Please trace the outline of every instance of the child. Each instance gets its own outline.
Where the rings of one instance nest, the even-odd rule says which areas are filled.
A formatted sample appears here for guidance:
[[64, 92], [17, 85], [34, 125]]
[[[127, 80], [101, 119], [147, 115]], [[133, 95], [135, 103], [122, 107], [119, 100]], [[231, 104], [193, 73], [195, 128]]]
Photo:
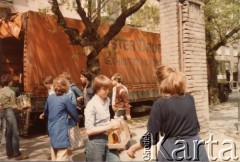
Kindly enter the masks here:
[[66, 72], [64, 72], [59, 76], [62, 76], [66, 78], [70, 83], [70, 89], [71, 91], [74, 95], [76, 99], [77, 108], [80, 109], [81, 109], [82, 105], [82, 102], [81, 101], [77, 101], [77, 98], [82, 97], [83, 97], [83, 94], [81, 90], [77, 87], [75, 83], [72, 82], [72, 79], [70, 74]]
[[130, 111], [130, 107], [128, 99], [128, 92], [127, 88], [123, 85], [123, 80], [122, 76], [118, 73], [117, 73], [112, 76], [111, 80], [114, 87], [113, 88], [112, 103], [112, 107], [115, 113], [115, 116], [118, 117], [123, 116], [128, 120], [132, 119], [131, 118]]
[[48, 95], [50, 95], [54, 93], [53, 86], [53, 80], [52, 76], [48, 76], [44, 78], [43, 77], [42, 82], [45, 88], [47, 88], [48, 92]]
[[84, 106], [88, 105], [87, 104], [91, 99], [94, 95], [94, 93], [92, 85], [92, 75], [89, 71], [85, 70], [82, 70], [81, 73], [80, 79], [83, 84], [84, 84], [83, 93], [83, 97], [78, 97], [77, 100], [80, 101], [83, 99], [84, 99]]
[[[44, 86], [47, 90], [48, 92], [48, 96], [49, 96], [55, 93], [53, 87], [53, 77], [51, 76], [47, 76], [43, 78], [42, 77], [42, 82]], [[39, 117], [39, 119], [44, 119], [44, 113], [41, 113]], [[51, 160], [51, 155], [48, 155], [47, 160]]]
[[[65, 72], [64, 72], [58, 77], [63, 77], [69, 81], [70, 85], [70, 86], [66, 94], [67, 95], [69, 96], [71, 100], [73, 105], [78, 109], [80, 109], [81, 105], [78, 105], [81, 103], [77, 101], [77, 97], [81, 97], [83, 95], [81, 91], [72, 81], [71, 75], [69, 73]], [[69, 132], [70, 130], [70, 129], [77, 125], [79, 123], [77, 123], [69, 116], [68, 125], [69, 123]], [[73, 147], [69, 148], [68, 153], [69, 156], [73, 154], [73, 150], [74, 148], [72, 143], [71, 142], [72, 146]]]
[[79, 117], [76, 108], [72, 103], [70, 98], [66, 95], [65, 94], [69, 88], [69, 83], [67, 79], [63, 77], [57, 77], [53, 82], [53, 87], [55, 92], [56, 93], [49, 96], [46, 103], [44, 113], [45, 115], [48, 119], [48, 130], [50, 138], [51, 148], [52, 160], [59, 161], [67, 161], [68, 159], [68, 148], [71, 146], [68, 135], [68, 131], [69, 127], [68, 122], [68, 115], [72, 116], [71, 117], [76, 123], [79, 122]]
[[[42, 82], [44, 86], [48, 91], [48, 96], [50, 96], [50, 95], [55, 93], [53, 89], [53, 80], [52, 76], [49, 76], [42, 78]], [[39, 117], [39, 119], [44, 119], [44, 113], [41, 113]]]
[[100, 75], [95, 78], [93, 83], [93, 87], [96, 93], [93, 98], [89, 101], [85, 110], [85, 126], [89, 139], [87, 143], [86, 152], [86, 161], [120, 161], [119, 156], [118, 150], [113, 149], [111, 150], [107, 147], [108, 142], [108, 138], [107, 131], [111, 129], [115, 129], [120, 128], [120, 122], [116, 121], [114, 122], [110, 122], [110, 118], [109, 107], [110, 99], [107, 97], [110, 89], [112, 86], [110, 79], [105, 76], [101, 75]]

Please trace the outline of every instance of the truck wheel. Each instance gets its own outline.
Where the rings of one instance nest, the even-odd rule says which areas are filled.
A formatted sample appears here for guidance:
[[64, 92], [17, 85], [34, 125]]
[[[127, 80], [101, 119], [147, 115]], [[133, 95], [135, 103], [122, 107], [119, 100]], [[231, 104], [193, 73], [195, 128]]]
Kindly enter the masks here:
[[226, 102], [227, 101], [229, 97], [229, 93], [227, 88], [223, 88], [219, 95], [220, 102]]

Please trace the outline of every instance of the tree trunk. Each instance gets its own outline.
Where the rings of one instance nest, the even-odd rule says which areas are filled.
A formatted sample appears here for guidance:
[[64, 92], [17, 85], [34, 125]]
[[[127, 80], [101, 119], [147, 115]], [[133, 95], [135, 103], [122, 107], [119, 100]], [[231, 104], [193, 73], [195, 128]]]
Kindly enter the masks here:
[[88, 56], [87, 57], [87, 64], [86, 62], [87, 66], [87, 70], [88, 70], [95, 76], [99, 74], [100, 70], [99, 58], [99, 54], [92, 54], [92, 53]]
[[216, 55], [211, 55], [213, 56], [208, 57], [207, 62], [208, 60], [208, 70], [209, 68], [208, 72], [209, 72], [208, 78], [209, 84], [208, 82], [209, 86], [209, 100], [210, 104], [218, 104], [220, 103], [219, 98], [218, 80], [217, 78], [218, 72], [218, 64], [214, 56]]

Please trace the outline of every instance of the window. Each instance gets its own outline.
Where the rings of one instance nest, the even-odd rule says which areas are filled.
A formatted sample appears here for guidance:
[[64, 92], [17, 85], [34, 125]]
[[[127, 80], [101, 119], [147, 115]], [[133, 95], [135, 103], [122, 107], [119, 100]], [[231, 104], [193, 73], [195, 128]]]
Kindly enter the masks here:
[[219, 61], [218, 64], [218, 73], [221, 74], [225, 74], [226, 72], [226, 70], [230, 70], [230, 62], [226, 61]]
[[238, 52], [237, 48], [234, 48], [233, 51], [233, 56], [238, 56]]
[[222, 47], [221, 47], [216, 51], [217, 55], [222, 55]]
[[225, 70], [230, 70], [230, 62], [226, 62], [225, 65]]
[[230, 47], [226, 46], [225, 49], [225, 55], [229, 56], [230, 54]]
[[233, 72], [237, 72], [238, 70], [238, 64], [236, 63], [234, 63]]

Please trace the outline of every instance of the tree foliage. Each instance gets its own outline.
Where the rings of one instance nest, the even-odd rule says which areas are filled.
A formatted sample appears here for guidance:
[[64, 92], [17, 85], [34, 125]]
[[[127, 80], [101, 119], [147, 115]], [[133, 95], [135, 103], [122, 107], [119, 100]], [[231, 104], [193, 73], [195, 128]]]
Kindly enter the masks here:
[[207, 52], [210, 56], [214, 51], [217, 51], [219, 47], [223, 46], [229, 43], [234, 43], [238, 40], [240, 39], [240, 7], [240, 1], [238, 0], [205, 0], [205, 14], [206, 30]]
[[217, 77], [218, 73], [217, 68], [218, 70], [218, 63], [215, 57], [217, 51], [220, 47], [231, 43], [232, 44], [236, 43], [240, 38], [240, 0], [205, 0], [205, 7], [204, 9], [205, 13], [206, 35], [206, 41], [207, 59], [209, 70], [209, 78], [208, 76], [209, 88], [210, 102], [214, 104], [219, 102], [218, 98], [224, 93], [222, 88], [218, 89], [219, 85], [218, 84], [218, 79]]
[[136, 14], [135, 14], [131, 16], [131, 25], [135, 26], [146, 27], [154, 28], [158, 28], [160, 23], [160, 7], [159, 5], [149, 4], [147, 2], [143, 9], [142, 7]]
[[[160, 23], [160, 12], [159, 7], [160, 9], [159, 2], [155, 1], [146, 1], [146, 3], [135, 13], [128, 17], [128, 21], [127, 24], [130, 25], [137, 27], [149, 27], [158, 28]], [[111, 3], [106, 3], [106, 5], [104, 8], [106, 13], [103, 17], [102, 15], [102, 23], [106, 23], [111, 24], [114, 19], [119, 13], [120, 9], [119, 7], [121, 3], [120, 0], [112, 0]], [[122, 3], [129, 3], [129, 5], [132, 5], [137, 2], [135, 1], [128, 1], [126, 0]]]

